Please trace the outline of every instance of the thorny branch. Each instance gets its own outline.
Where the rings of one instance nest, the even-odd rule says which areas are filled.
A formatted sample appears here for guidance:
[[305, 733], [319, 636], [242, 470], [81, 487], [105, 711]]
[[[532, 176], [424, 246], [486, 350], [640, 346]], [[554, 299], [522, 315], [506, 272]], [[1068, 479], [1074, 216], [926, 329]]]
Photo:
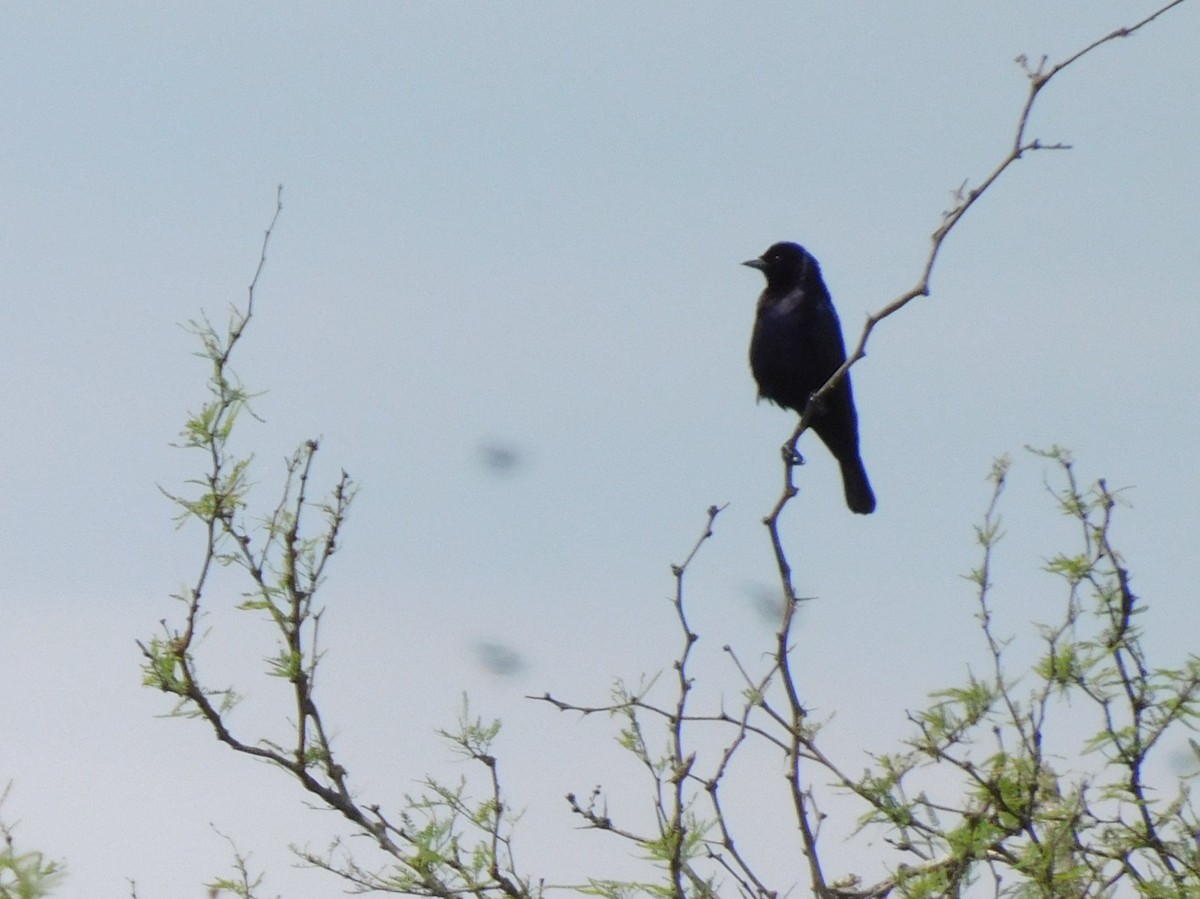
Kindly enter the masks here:
[[[325, 806], [338, 812], [392, 861], [391, 868], [365, 870], [352, 859], [334, 861], [333, 848], [323, 855], [295, 849], [303, 862], [332, 871], [359, 888], [449, 898], [465, 895], [534, 899], [542, 891], [512, 873], [511, 819], [500, 791], [495, 759], [488, 748], [499, 729], [463, 718], [453, 741], [464, 754], [489, 770], [491, 797], [476, 804], [463, 789], [426, 779], [426, 796], [411, 798], [395, 823], [375, 805], [361, 803], [352, 793], [346, 768], [336, 761], [331, 737], [316, 697], [316, 673], [323, 654], [318, 640], [322, 613], [315, 598], [335, 551], [357, 488], [344, 470], [325, 499], [313, 501], [309, 492], [319, 442], [308, 439], [287, 459], [282, 495], [274, 509], [254, 528], [245, 523], [251, 458], [239, 458], [230, 450], [230, 438], [240, 414], [249, 411], [250, 396], [229, 367], [233, 351], [243, 338], [254, 311], [255, 294], [282, 206], [280, 187], [244, 309], [233, 308], [226, 334], [220, 335], [207, 320], [191, 324], [212, 367], [209, 402], [187, 421], [181, 446], [204, 451], [208, 461], [206, 474], [190, 483], [201, 490], [197, 499], [162, 491], [180, 508], [179, 520], [199, 520], [204, 528], [204, 553], [199, 573], [189, 589], [176, 597], [187, 606], [181, 629], [162, 622], [163, 634], [141, 644], [145, 683], [177, 697], [176, 715], [204, 718], [219, 741], [241, 754], [264, 760], [287, 772]], [[195, 655], [200, 622], [211, 602], [214, 566], [238, 568], [250, 581], [238, 609], [265, 614], [278, 630], [278, 653], [268, 660], [269, 673], [290, 685], [295, 743], [289, 749], [264, 737], [245, 738], [234, 728], [229, 714], [237, 699], [232, 689], [208, 688], [198, 670]], [[309, 523], [315, 511], [321, 523]]]
[[1018, 59], [1029, 79], [1029, 91], [1018, 116], [1014, 139], [1007, 153], [976, 187], [967, 190], [965, 183], [957, 192], [955, 205], [943, 214], [943, 220], [931, 236], [931, 246], [917, 284], [868, 317], [853, 351], [823, 386], [812, 395], [782, 451], [784, 484], [780, 497], [764, 521], [768, 528], [778, 570], [785, 606], [777, 643], [777, 657], [796, 741], [790, 756], [793, 765], [789, 777], [797, 819], [809, 863], [813, 892], [822, 899], [830, 894], [818, 860], [812, 817], [799, 769], [805, 713], [792, 673], [789, 657], [789, 637], [797, 601], [791, 566], [779, 532], [779, 520], [785, 508], [798, 492], [793, 473], [801, 458], [796, 443], [809, 426], [814, 413], [851, 367], [866, 355], [866, 346], [875, 327], [917, 298], [930, 295], [932, 275], [941, 250], [949, 235], [978, 200], [993, 187], [1005, 172], [1029, 151], [1069, 149], [1065, 143], [1046, 143], [1028, 136], [1029, 119], [1041, 91], [1060, 73], [1104, 44], [1133, 34], [1185, 0], [1174, 0], [1133, 25], [1120, 28], [1100, 38], [1063, 60], [1047, 68], [1045, 59], [1033, 70], [1024, 57]]

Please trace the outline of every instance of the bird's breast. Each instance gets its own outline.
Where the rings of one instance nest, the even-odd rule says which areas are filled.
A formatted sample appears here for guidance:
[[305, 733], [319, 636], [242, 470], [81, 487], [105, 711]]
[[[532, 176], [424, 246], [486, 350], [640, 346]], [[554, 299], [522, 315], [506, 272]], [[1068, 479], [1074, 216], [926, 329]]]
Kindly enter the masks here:
[[759, 306], [759, 315], [765, 314], [773, 317], [790, 315], [801, 306], [805, 298], [805, 294], [802, 288], [798, 287], [782, 295], [772, 295], [765, 292], [760, 299]]

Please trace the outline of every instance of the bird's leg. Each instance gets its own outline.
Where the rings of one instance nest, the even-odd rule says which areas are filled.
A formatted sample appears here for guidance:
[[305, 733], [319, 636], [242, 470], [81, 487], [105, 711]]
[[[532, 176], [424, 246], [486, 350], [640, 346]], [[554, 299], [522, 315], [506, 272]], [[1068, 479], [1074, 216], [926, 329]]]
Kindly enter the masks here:
[[818, 392], [814, 392], [809, 395], [808, 403], [812, 408], [814, 417], [824, 414], [826, 410], [826, 405], [824, 398], [818, 397]]

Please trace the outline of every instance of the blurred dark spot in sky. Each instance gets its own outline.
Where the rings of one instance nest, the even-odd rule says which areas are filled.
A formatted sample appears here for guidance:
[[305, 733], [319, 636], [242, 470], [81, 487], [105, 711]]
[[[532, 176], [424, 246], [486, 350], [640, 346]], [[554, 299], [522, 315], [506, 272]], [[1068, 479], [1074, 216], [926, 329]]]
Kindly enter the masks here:
[[497, 475], [511, 475], [525, 463], [520, 451], [515, 445], [499, 441], [488, 441], [481, 444], [479, 451], [481, 461], [485, 469]]
[[472, 648], [478, 661], [487, 671], [498, 676], [512, 676], [524, 670], [526, 666], [524, 661], [516, 651], [502, 644], [488, 641], [482, 641], [475, 644]]
[[781, 622], [784, 608], [784, 599], [779, 586], [762, 583], [751, 583], [744, 588], [744, 592], [749, 597], [751, 607], [762, 623], [773, 629], [777, 629]]
[[1200, 770], [1200, 744], [1195, 739], [1187, 738], [1187, 747], [1180, 746], [1173, 749], [1167, 754], [1168, 762], [1174, 774], [1179, 777], [1195, 777]]

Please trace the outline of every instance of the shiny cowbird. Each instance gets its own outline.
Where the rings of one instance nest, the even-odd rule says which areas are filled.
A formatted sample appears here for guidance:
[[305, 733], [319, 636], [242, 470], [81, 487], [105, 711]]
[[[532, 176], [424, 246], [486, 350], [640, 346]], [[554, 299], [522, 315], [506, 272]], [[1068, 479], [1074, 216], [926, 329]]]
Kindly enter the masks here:
[[[750, 365], [759, 389], [759, 397], [802, 414], [811, 397], [845, 361], [846, 355], [839, 321], [815, 258], [796, 243], [783, 242], [774, 244], [758, 258], [743, 263], [764, 273], [767, 283], [758, 301], [750, 351]], [[869, 514], [875, 510], [876, 502], [860, 455], [857, 418], [849, 371], [813, 413], [810, 426], [835, 457], [841, 468], [846, 504], [854, 513]]]

